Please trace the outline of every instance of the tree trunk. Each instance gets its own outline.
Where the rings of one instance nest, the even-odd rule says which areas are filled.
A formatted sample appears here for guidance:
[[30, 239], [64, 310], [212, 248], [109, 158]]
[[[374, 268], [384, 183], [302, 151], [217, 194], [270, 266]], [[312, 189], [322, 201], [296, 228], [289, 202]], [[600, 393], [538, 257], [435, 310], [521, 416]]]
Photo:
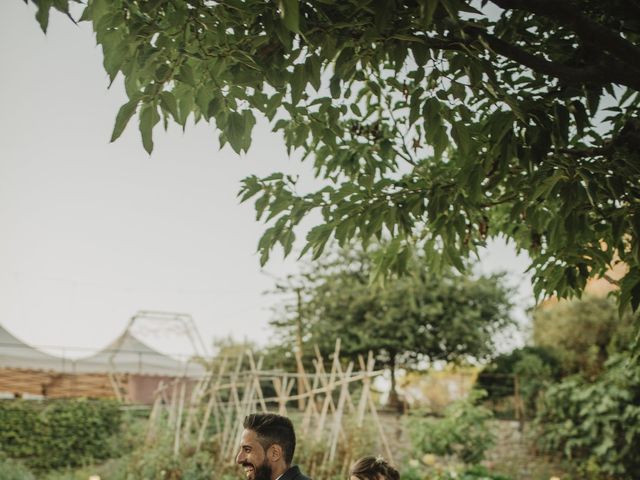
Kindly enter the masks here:
[[390, 351], [390, 370], [391, 386], [388, 403], [390, 407], [395, 408], [400, 408], [400, 403], [396, 388], [396, 353]]

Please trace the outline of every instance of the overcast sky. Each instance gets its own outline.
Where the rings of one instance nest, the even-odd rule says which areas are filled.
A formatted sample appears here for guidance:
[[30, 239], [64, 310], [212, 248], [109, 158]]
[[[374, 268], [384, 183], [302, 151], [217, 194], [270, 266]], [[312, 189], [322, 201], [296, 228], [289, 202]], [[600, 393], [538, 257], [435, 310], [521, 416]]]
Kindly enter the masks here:
[[[189, 125], [184, 134], [180, 128], [154, 131], [155, 149], [151, 157], [143, 150], [135, 120], [115, 144], [108, 143], [117, 110], [127, 97], [118, 81], [109, 91], [100, 53], [88, 24], [76, 26], [63, 16], [52, 13], [48, 34], [44, 36], [33, 16], [33, 7], [16, 0], [5, 0], [0, 3], [0, 226], [0, 323], [23, 340], [39, 346], [66, 346], [71, 357], [86, 353], [72, 347], [92, 349], [103, 347], [120, 333], [136, 310], [163, 310], [190, 313], [205, 340], [231, 335], [264, 343], [269, 337], [268, 320], [273, 299], [262, 294], [272, 286], [272, 277], [295, 271], [295, 257], [284, 261], [277, 255], [261, 273], [255, 249], [263, 227], [256, 222], [252, 204], [239, 204], [236, 197], [240, 180], [248, 174], [266, 175], [274, 171], [305, 174], [310, 168], [286, 156], [283, 140], [262, 124], [257, 125], [250, 154], [238, 156], [227, 147], [220, 152], [213, 128], [205, 124]], [[532, 302], [530, 285], [523, 275], [527, 260], [499, 241], [481, 256], [483, 271], [509, 270], [511, 282], [520, 287], [518, 317]], [[147, 342], [171, 353], [187, 352], [187, 342], [173, 339], [161, 329], [154, 337], [147, 329]]]

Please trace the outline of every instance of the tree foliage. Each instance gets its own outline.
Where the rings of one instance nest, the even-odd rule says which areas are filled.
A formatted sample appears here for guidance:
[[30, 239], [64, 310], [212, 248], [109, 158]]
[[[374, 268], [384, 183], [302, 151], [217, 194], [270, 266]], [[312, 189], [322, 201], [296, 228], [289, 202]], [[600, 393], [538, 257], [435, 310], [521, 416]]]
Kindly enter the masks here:
[[620, 317], [611, 298], [589, 296], [579, 300], [564, 301], [554, 305], [537, 309], [533, 316], [533, 339], [535, 344], [540, 347], [551, 349], [561, 362], [564, 375], [579, 373], [591, 378], [596, 377], [602, 370], [607, 359], [614, 354], [628, 351], [633, 342], [634, 336], [633, 324], [635, 316], [628, 310]]
[[301, 291], [302, 304], [292, 314], [277, 318], [272, 322], [279, 334], [279, 344], [294, 345], [298, 334], [302, 336], [307, 356], [313, 355], [313, 346], [317, 345], [324, 355], [333, 354], [336, 338], [341, 338], [341, 354], [354, 358], [361, 354], [365, 356], [371, 350], [374, 354], [378, 365], [391, 370], [393, 387], [395, 387], [395, 368], [400, 367], [414, 367], [421, 361], [461, 361], [486, 358], [493, 352], [496, 334], [511, 324], [509, 292], [499, 276], [472, 278], [448, 272], [437, 276], [427, 270], [420, 259], [413, 259], [408, 268], [408, 274], [382, 283], [369, 284], [373, 266], [368, 255], [352, 251], [343, 251], [328, 260], [316, 264], [312, 270], [293, 282]]
[[[323, 220], [308, 234], [305, 248], [318, 258], [330, 237], [343, 244], [356, 237], [364, 242], [387, 233], [396, 239], [379, 259], [380, 270], [403, 269], [407, 250], [419, 246], [429, 261], [463, 267], [461, 259], [473, 253], [490, 237], [505, 235], [530, 254], [536, 294], [579, 295], [589, 277], [603, 275], [617, 254], [631, 268], [620, 284], [620, 307], [640, 305], [640, 64], [640, 5], [637, 0], [578, 0], [559, 2], [552, 0], [346, 0], [211, 1], [205, 0], [87, 0], [81, 19], [91, 22], [104, 53], [104, 66], [112, 81], [121, 73], [129, 99], [118, 113], [112, 137], [114, 141], [137, 112], [144, 148], [151, 152], [153, 127], [173, 120], [184, 127], [190, 117], [215, 123], [222, 145], [228, 142], [237, 153], [248, 150], [256, 115], [265, 116], [283, 135], [289, 150], [298, 150], [313, 162], [317, 175], [327, 180], [325, 188], [306, 194], [296, 193], [296, 179], [279, 174], [244, 179], [241, 199], [256, 198], [256, 211], [269, 225], [259, 243], [263, 263], [278, 243], [291, 252], [296, 226], [316, 210]], [[68, 14], [68, 0], [31, 0], [38, 5], [37, 19], [46, 30], [50, 6]]]
[[580, 467], [583, 478], [608, 478], [626, 480], [637, 479], [640, 475], [640, 457], [638, 453], [640, 446], [640, 370], [635, 362], [627, 355], [615, 355], [607, 361], [604, 370], [595, 381], [586, 381], [577, 375], [549, 388], [538, 412], [539, 443], [542, 450], [574, 460]]
[[[479, 374], [475, 387], [487, 392], [489, 400], [493, 401], [495, 406], [496, 401], [514, 395], [517, 388], [524, 401], [527, 414], [535, 412], [537, 399], [542, 389], [551, 383], [560, 380], [562, 373], [562, 365], [554, 349], [536, 346], [526, 346], [512, 351], [512, 352], [498, 355], [489, 362]], [[516, 375], [518, 377], [517, 384], [515, 379]]]

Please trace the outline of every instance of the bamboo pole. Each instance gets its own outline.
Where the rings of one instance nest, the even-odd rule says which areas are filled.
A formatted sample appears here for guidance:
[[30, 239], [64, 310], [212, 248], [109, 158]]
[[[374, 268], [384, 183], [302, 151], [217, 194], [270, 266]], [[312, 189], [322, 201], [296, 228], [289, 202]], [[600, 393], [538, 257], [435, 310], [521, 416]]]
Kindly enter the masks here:
[[253, 385], [256, 394], [263, 413], [268, 411], [260, 384], [259, 376], [258, 372], [260, 371], [263, 360], [263, 357], [260, 357], [258, 361], [258, 366], [256, 367], [252, 353], [249, 349], [249, 358], [250, 366], [254, 384]]
[[[336, 366], [336, 362], [339, 362], [340, 338], [337, 338], [336, 341], [332, 366], [330, 376], [328, 390], [325, 397], [318, 424], [316, 430], [316, 438], [321, 439], [324, 431], [324, 426], [330, 404], [333, 404], [331, 393], [335, 387], [335, 378], [337, 369]], [[321, 362], [318, 363], [322, 366]]]
[[193, 389], [191, 393], [187, 417], [183, 430], [183, 441], [188, 442], [191, 432], [192, 423], [197, 421], [196, 414], [205, 390], [209, 383], [212, 376], [212, 372], [209, 372], [201, 378]]
[[375, 363], [372, 351], [369, 351], [366, 365], [362, 356], [359, 356], [359, 360], [361, 368], [366, 374], [363, 380], [363, 384], [361, 396], [358, 407], [356, 421], [358, 427], [362, 426], [369, 396], [370, 396], [371, 380], [373, 376], [373, 370]]
[[154, 394], [154, 402], [150, 414], [148, 421], [147, 427], [147, 431], [145, 437], [145, 444], [149, 444], [155, 438], [157, 425], [156, 424], [160, 416], [160, 412], [162, 399], [162, 392], [164, 388], [164, 382], [160, 381], [159, 385]]
[[169, 409], [169, 416], [168, 423], [170, 428], [174, 427], [176, 419], [176, 412], [178, 397], [178, 390], [177, 380], [179, 379], [175, 379], [172, 383], [173, 388], [172, 389], [170, 404]]
[[174, 443], [173, 454], [176, 458], [179, 452], [180, 442], [180, 437], [182, 418], [185, 398], [186, 388], [186, 379], [181, 382], [180, 394], [180, 398], [176, 421], [175, 430]]
[[[228, 445], [231, 441], [235, 425], [231, 425], [234, 420], [233, 410], [229, 404], [226, 412], [224, 424], [223, 436], [220, 447], [221, 447], [220, 454], [222, 458], [226, 458], [226, 452], [228, 448]], [[242, 366], [244, 354], [239, 356], [239, 357], [234, 371], [230, 378], [229, 395], [233, 402], [235, 407], [236, 417], [240, 411], [240, 406], [239, 397], [237, 389], [237, 380]]]
[[[226, 356], [222, 359], [222, 363], [218, 372], [218, 376], [215, 383], [212, 384], [210, 390], [210, 395], [199, 431], [196, 444], [196, 453], [200, 450], [209, 421], [210, 416], [216, 403], [217, 389], [224, 373], [226, 368], [227, 358]], [[217, 414], [213, 417], [217, 419]], [[219, 421], [217, 425], [219, 428]]]
[[378, 430], [379, 435], [387, 458], [389, 462], [393, 463], [393, 456], [386, 438], [386, 436], [378, 415], [376, 407], [374, 402], [372, 396], [369, 396], [368, 401], [371, 413]]
[[[349, 396], [349, 383], [343, 383], [341, 389], [337, 408], [334, 416], [331, 435], [331, 440], [329, 457], [329, 461], [332, 462], [335, 458], [339, 435], [341, 430], [342, 418], [346, 401]], [[346, 371], [346, 377], [349, 377], [353, 368], [353, 362], [350, 362]]]

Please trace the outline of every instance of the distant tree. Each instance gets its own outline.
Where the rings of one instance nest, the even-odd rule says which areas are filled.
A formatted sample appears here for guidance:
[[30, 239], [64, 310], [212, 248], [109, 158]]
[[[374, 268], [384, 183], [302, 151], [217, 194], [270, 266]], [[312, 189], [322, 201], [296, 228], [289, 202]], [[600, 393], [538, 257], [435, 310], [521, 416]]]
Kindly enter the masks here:
[[[144, 148], [151, 153], [153, 127], [171, 120], [185, 127], [188, 119], [214, 121], [222, 142], [239, 152], [248, 150], [257, 114], [266, 117], [283, 136], [289, 151], [297, 149], [312, 159], [318, 176], [328, 181], [324, 188], [308, 194], [297, 193], [294, 178], [278, 174], [243, 181], [242, 200], [256, 196], [257, 215], [270, 223], [259, 244], [263, 263], [278, 243], [288, 253], [294, 244], [294, 230], [305, 217], [321, 218], [307, 238], [307, 246], [317, 258], [331, 236], [343, 244], [354, 238], [364, 242], [386, 231], [398, 240], [378, 260], [382, 271], [404, 269], [402, 252], [417, 244], [427, 260], [462, 267], [461, 261], [492, 237], [504, 235], [531, 256], [535, 292], [566, 297], [582, 292], [588, 278], [605, 274], [616, 253], [631, 267], [620, 283], [620, 308], [640, 306], [640, 5], [637, 0], [461, 0], [361, 1], [305, 0], [189, 1], [88, 0], [81, 19], [91, 22], [104, 53], [104, 67], [112, 81], [121, 73], [129, 100], [117, 114], [112, 140], [118, 138], [137, 111]], [[51, 6], [68, 14], [70, 0], [31, 0], [38, 5], [37, 19], [46, 30]]]
[[510, 292], [499, 276], [472, 278], [450, 272], [440, 275], [431, 274], [419, 258], [409, 260], [409, 275], [390, 279], [383, 284], [370, 283], [374, 263], [367, 255], [352, 251], [341, 251], [332, 260], [319, 263], [299, 279], [298, 284], [303, 286], [301, 323], [296, 315], [286, 315], [271, 322], [284, 345], [294, 345], [300, 327], [307, 355], [312, 354], [312, 345], [317, 345], [322, 353], [327, 355], [333, 352], [336, 338], [341, 338], [341, 353], [352, 358], [373, 351], [378, 366], [388, 368], [391, 373], [392, 394], [395, 394], [397, 367], [415, 367], [421, 361], [461, 361], [484, 358], [492, 354], [497, 333], [512, 324], [510, 316]]
[[500, 410], [500, 400], [516, 395], [516, 389], [523, 401], [524, 414], [530, 418], [535, 414], [540, 394], [550, 385], [560, 380], [562, 376], [562, 368], [560, 361], [552, 348], [533, 346], [526, 346], [515, 350], [511, 352], [498, 355], [486, 364], [478, 376], [475, 388], [486, 391], [488, 399], [493, 403], [494, 409]]
[[634, 331], [633, 324], [638, 315], [633, 315], [628, 309], [622, 317], [619, 316], [612, 298], [589, 296], [579, 300], [563, 301], [550, 307], [537, 309], [533, 316], [533, 340], [536, 345], [552, 349], [560, 360], [564, 374], [582, 373], [593, 379], [601, 372], [606, 361], [612, 354], [627, 351], [633, 343]]
[[476, 387], [487, 392], [489, 399], [494, 400], [513, 395], [514, 393], [514, 376], [519, 368], [518, 365], [522, 363], [531, 363], [536, 361], [526, 360], [534, 357], [538, 359], [540, 364], [545, 365], [550, 373], [550, 379], [558, 380], [561, 376], [562, 372], [562, 368], [559, 360], [553, 349], [549, 348], [533, 346], [526, 346], [524, 347], [515, 349], [508, 353], [503, 353], [496, 356], [487, 363], [479, 374], [476, 384]]

